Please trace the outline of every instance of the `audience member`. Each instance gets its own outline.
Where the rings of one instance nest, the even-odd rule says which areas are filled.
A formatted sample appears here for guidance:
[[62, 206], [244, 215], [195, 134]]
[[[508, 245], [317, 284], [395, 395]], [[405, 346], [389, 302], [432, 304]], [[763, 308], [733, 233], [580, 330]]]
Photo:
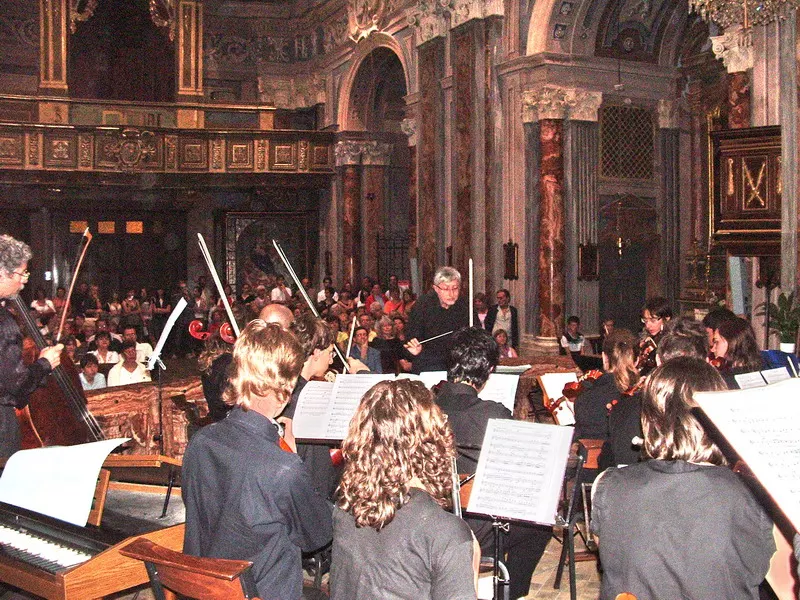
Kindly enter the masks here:
[[107, 384], [105, 376], [99, 372], [99, 364], [96, 356], [89, 352], [81, 358], [80, 363], [81, 372], [79, 373], [79, 377], [83, 390], [93, 390], [106, 388]]
[[585, 337], [579, 330], [580, 325], [580, 321], [579, 317], [573, 315], [568, 318], [566, 328], [560, 339], [561, 354], [565, 355], [569, 353], [574, 358], [584, 353]]
[[112, 367], [108, 374], [107, 381], [109, 387], [133, 384], [151, 381], [151, 377], [145, 366], [137, 360], [136, 341], [126, 340], [122, 346], [122, 360]]
[[497, 304], [490, 308], [487, 313], [484, 323], [487, 330], [493, 333], [498, 329], [503, 329], [508, 333], [510, 346], [518, 349], [520, 340], [519, 334], [518, 313], [516, 307], [510, 305], [511, 297], [509, 290], [505, 289], [499, 289], [496, 294]]
[[354, 332], [350, 356], [364, 363], [371, 373], [383, 373], [381, 361], [381, 353], [375, 348], [369, 346], [369, 331], [362, 326], [357, 326]]
[[153, 352], [153, 349], [150, 343], [146, 342], [138, 342], [138, 336], [136, 327], [132, 326], [126, 326], [123, 331], [123, 343], [126, 341], [133, 342], [135, 345], [137, 356], [136, 360], [141, 363], [145, 363]]
[[110, 349], [111, 345], [111, 334], [107, 331], [100, 331], [95, 336], [96, 349], [88, 353], [94, 355], [99, 363], [108, 364], [114, 364], [118, 363], [120, 359], [120, 355], [116, 352]]
[[508, 334], [504, 329], [495, 329], [493, 336], [498, 345], [500, 356], [503, 358], [516, 358], [518, 355], [515, 349], [509, 345]]

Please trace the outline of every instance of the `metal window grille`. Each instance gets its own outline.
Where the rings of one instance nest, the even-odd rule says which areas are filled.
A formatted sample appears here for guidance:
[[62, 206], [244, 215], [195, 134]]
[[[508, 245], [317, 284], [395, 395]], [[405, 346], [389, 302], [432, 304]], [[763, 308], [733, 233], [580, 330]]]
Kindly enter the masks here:
[[395, 275], [401, 280], [410, 279], [409, 252], [409, 241], [408, 236], [395, 234], [391, 236], [377, 235], [378, 276], [380, 282], [387, 282], [390, 275]]
[[601, 174], [605, 177], [621, 179], [652, 179], [654, 172], [654, 124], [652, 111], [639, 107], [610, 105], [602, 107], [601, 114]]

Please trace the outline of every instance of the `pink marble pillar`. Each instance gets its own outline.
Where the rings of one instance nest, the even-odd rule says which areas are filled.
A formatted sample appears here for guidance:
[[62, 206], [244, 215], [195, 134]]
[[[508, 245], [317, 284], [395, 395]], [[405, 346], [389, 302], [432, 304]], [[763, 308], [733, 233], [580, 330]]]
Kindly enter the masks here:
[[342, 173], [343, 219], [342, 236], [345, 279], [354, 282], [358, 281], [357, 276], [361, 271], [360, 207], [361, 203], [361, 167], [353, 164], [343, 166]]
[[564, 317], [564, 300], [565, 278], [564, 274], [565, 236], [563, 185], [564, 181], [563, 138], [563, 121], [558, 119], [542, 119], [540, 122], [539, 233], [538, 273], [539, 281], [539, 338], [556, 338], [561, 330]]

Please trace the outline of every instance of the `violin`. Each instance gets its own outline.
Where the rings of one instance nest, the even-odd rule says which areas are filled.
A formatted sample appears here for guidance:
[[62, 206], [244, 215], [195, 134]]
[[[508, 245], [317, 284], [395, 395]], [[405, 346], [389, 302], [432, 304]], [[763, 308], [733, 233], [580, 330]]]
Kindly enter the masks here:
[[724, 356], [720, 357], [716, 357], [713, 353], [709, 353], [708, 362], [719, 371], [724, 371], [729, 369], [730, 365], [728, 360]]
[[[637, 394], [643, 387], [644, 385], [645, 378], [643, 377], [635, 384], [620, 394], [623, 397], [630, 398]], [[605, 405], [609, 414], [610, 414], [614, 407], [618, 404], [619, 400], [615, 399]]]
[[657, 365], [655, 360], [657, 347], [657, 340], [652, 336], [648, 336], [639, 343], [639, 355], [636, 364], [636, 369], [643, 375], [654, 369]]

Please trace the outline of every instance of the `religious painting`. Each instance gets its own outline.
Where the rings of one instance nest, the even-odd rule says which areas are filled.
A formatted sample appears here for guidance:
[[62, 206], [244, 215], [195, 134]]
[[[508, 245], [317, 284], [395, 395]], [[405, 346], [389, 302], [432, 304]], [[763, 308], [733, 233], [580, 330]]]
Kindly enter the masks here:
[[299, 278], [310, 275], [312, 265], [309, 244], [309, 233], [312, 226], [312, 212], [271, 212], [269, 213], [228, 213], [226, 217], [225, 230], [225, 263], [227, 281], [231, 283], [237, 292], [241, 289], [242, 284], [247, 283], [254, 289], [261, 284], [269, 288], [274, 286], [275, 277], [281, 274], [292, 288], [296, 287], [288, 271], [272, 242], [277, 241]]

